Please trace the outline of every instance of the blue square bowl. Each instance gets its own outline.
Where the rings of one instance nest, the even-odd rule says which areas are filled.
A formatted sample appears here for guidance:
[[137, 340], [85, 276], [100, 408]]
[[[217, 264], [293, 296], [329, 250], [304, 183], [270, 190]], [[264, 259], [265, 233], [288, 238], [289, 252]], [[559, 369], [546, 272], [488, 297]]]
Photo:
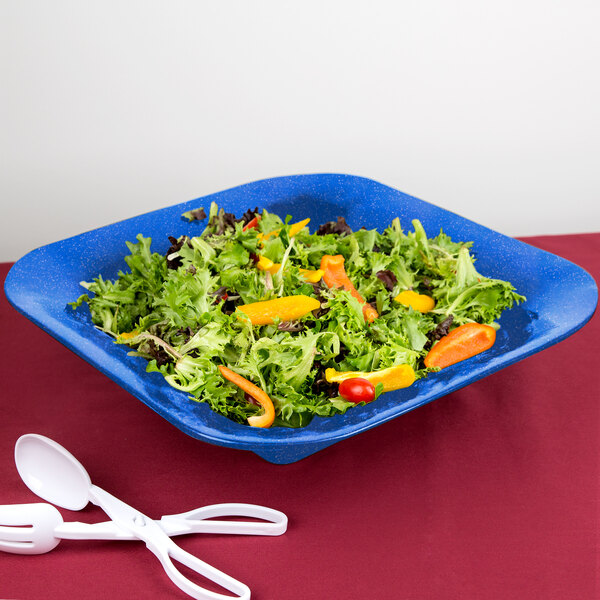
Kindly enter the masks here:
[[[5, 293], [12, 306], [188, 435], [209, 443], [252, 451], [272, 463], [289, 464], [356, 434], [369, 429], [449, 393], [558, 342], [578, 330], [591, 318], [597, 303], [597, 287], [591, 275], [569, 261], [503, 235], [443, 209], [366, 178], [340, 174], [316, 174], [273, 178], [244, 185], [142, 215], [36, 249], [19, 260], [10, 270], [5, 283]], [[146, 359], [127, 356], [128, 348], [114, 344], [111, 338], [93, 327], [88, 311], [75, 311], [66, 306], [83, 292], [78, 282], [91, 280], [99, 274], [111, 280], [125, 267], [126, 241], [134, 241], [138, 232], [153, 239], [152, 250], [163, 253], [171, 246], [166, 236], [199, 235], [205, 223], [182, 220], [182, 213], [203, 206], [207, 208], [211, 201], [238, 215], [250, 207], [264, 208], [283, 217], [289, 214], [296, 220], [308, 217], [317, 225], [343, 216], [354, 230], [363, 226], [383, 230], [397, 216], [406, 230], [413, 219], [418, 218], [431, 238], [442, 229], [455, 241], [472, 241], [478, 269], [485, 276], [509, 280], [528, 301], [502, 314], [496, 342], [491, 350], [422, 379], [409, 388], [385, 394], [376, 401], [331, 418], [315, 417], [309, 425], [300, 429], [281, 428], [259, 429], [241, 425], [211, 411], [207, 405], [189, 400], [187, 395], [170, 387], [159, 373], [146, 373]]]

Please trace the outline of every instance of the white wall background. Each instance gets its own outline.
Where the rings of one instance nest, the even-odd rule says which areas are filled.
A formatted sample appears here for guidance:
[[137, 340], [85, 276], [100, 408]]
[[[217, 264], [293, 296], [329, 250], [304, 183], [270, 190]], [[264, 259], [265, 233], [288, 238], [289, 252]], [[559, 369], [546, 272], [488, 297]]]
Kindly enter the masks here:
[[14, 260], [37, 246], [151, 210], [261, 178], [298, 173], [343, 172], [370, 177], [510, 235], [600, 231], [600, 3], [596, 0], [511, 0], [500, 2], [423, 0], [375, 1], [168, 1], [0, 0], [1, 135], [0, 224], [0, 261]]

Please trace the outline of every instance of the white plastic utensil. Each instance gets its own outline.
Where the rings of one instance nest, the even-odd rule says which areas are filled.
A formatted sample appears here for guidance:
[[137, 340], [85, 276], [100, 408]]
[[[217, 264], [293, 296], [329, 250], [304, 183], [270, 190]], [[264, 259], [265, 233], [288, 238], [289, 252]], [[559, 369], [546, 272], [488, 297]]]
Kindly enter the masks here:
[[[0, 551], [22, 554], [39, 554], [48, 552], [57, 546], [62, 539], [81, 540], [133, 540], [138, 538], [131, 532], [120, 527], [113, 521], [92, 524], [77, 522], [65, 522], [60, 512], [51, 504], [43, 503], [0, 505]], [[180, 514], [163, 516], [160, 521], [155, 521], [168, 536], [198, 533], [257, 535], [282, 535], [287, 527], [287, 517], [279, 511], [256, 505], [236, 503], [211, 505]], [[235, 516], [254, 517], [265, 521], [226, 521], [204, 520], [223, 516]]]
[[199, 600], [231, 600], [231, 596], [211, 591], [201, 587], [183, 575], [173, 563], [174, 559], [244, 600], [250, 599], [250, 591], [247, 586], [192, 555], [176, 545], [157, 523], [132, 507], [92, 483], [87, 471], [67, 450], [49, 438], [35, 434], [26, 434], [18, 439], [15, 448], [15, 460], [18, 472], [25, 483], [34, 493], [49, 502], [71, 510], [82, 510], [90, 501], [103, 509], [118, 526], [144, 542], [150, 551], [158, 558], [170, 579], [184, 592]]
[[0, 506], [0, 522], [4, 525], [0, 526], [0, 550], [20, 554], [40, 554], [50, 551], [60, 542], [55, 533], [56, 528], [63, 520], [59, 511], [52, 505], [45, 503], [37, 503], [35, 504], [20, 504]]
[[[169, 536], [194, 533], [233, 534], [246, 535], [277, 536], [286, 532], [288, 520], [285, 514], [277, 510], [257, 505], [241, 503], [222, 503], [202, 507], [184, 513], [163, 516], [158, 523]], [[224, 521], [210, 520], [216, 517], [248, 517], [262, 520], [260, 521]]]

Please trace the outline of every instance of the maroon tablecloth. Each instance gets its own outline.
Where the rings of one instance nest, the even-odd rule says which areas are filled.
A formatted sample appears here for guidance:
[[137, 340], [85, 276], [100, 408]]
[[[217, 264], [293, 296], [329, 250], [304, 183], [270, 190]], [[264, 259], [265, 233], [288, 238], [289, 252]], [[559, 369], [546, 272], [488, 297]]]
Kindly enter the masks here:
[[[598, 579], [600, 415], [600, 319], [597, 315], [581, 330], [563, 342], [468, 387], [292, 465], [272, 465], [251, 453], [209, 445], [188, 437], [17, 313], [0, 297], [1, 384], [0, 399], [0, 504], [29, 503], [39, 500], [23, 485], [14, 467], [13, 444], [23, 432], [45, 434], [63, 444], [86, 466], [94, 482], [153, 517], [219, 502], [250, 502], [283, 510], [289, 517], [289, 530], [281, 537], [199, 535], [177, 538], [183, 547], [251, 587], [253, 600], [389, 599], [432, 600], [467, 599], [490, 600], [531, 599], [585, 600], [599, 597]], [[50, 553], [31, 557], [0, 553], [0, 598], [30, 599], [187, 598], [166, 577], [158, 562], [140, 542], [64, 541]], [[600, 234], [532, 237], [526, 241], [578, 263], [600, 281]], [[104, 521], [104, 513], [91, 505], [79, 513], [60, 509], [66, 520]], [[10, 265], [0, 265], [2, 282]]]

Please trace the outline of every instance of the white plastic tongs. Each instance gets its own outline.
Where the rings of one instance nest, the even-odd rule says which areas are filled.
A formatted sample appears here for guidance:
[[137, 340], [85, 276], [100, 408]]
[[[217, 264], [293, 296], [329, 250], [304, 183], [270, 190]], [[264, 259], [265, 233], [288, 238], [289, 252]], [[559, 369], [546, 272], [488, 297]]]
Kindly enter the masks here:
[[[230, 503], [207, 506], [184, 513], [165, 516], [155, 521], [93, 484], [86, 470], [67, 450], [49, 438], [35, 434], [27, 434], [18, 439], [15, 449], [15, 459], [18, 471], [25, 484], [37, 495], [47, 501], [70, 510], [82, 510], [90, 501], [102, 508], [112, 520], [94, 524], [64, 522], [61, 514], [53, 505], [42, 503], [0, 506], [0, 551], [24, 554], [37, 554], [50, 551], [63, 539], [142, 540], [157, 557], [171, 580], [182, 590], [194, 598], [201, 600], [231, 600], [232, 596], [205, 589], [185, 577], [175, 566], [174, 559], [245, 600], [250, 599], [250, 591], [247, 586], [185, 551], [171, 540], [170, 536], [194, 533], [214, 533], [281, 536], [287, 529], [287, 516], [280, 511], [252, 504]], [[262, 521], [219, 521], [207, 519], [232, 516], [256, 518]]]

